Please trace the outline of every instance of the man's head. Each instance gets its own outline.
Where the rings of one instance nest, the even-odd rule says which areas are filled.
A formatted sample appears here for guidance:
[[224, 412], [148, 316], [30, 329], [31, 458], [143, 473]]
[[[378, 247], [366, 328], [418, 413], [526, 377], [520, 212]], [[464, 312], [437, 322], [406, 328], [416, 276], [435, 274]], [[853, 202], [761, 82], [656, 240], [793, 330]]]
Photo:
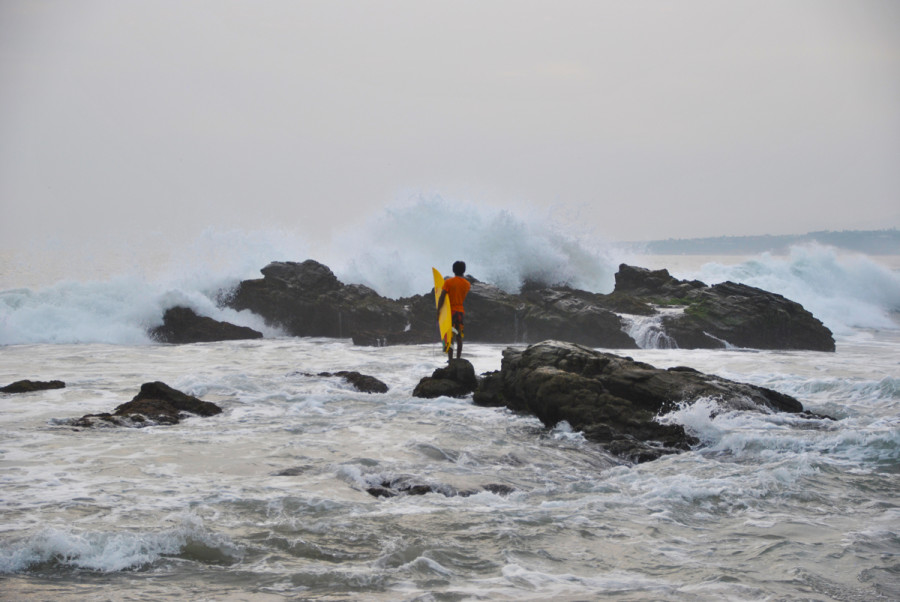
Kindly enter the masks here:
[[457, 261], [453, 264], [452, 268], [454, 275], [459, 276], [465, 275], [466, 265], [464, 261]]

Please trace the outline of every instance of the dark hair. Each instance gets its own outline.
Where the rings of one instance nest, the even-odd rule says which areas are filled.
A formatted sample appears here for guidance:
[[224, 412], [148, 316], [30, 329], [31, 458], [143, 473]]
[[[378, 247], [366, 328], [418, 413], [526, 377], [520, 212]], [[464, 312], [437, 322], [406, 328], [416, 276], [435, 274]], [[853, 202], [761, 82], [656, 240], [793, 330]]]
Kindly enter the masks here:
[[466, 265], [464, 261], [455, 261], [452, 267], [453, 273], [457, 276], [464, 276], [466, 269]]

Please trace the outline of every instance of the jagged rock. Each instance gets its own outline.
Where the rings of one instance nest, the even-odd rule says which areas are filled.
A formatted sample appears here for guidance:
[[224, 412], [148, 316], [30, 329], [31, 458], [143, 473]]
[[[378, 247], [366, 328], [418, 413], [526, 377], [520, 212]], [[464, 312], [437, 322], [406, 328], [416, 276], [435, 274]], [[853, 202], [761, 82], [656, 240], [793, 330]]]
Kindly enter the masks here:
[[0, 392], [7, 393], [22, 393], [54, 389], [65, 388], [65, 383], [59, 380], [43, 381], [20, 380], [0, 388]]
[[368, 287], [342, 284], [327, 266], [312, 260], [301, 262], [273, 262], [262, 269], [263, 279], [242, 281], [225, 303], [238, 310], [249, 310], [263, 317], [267, 324], [280, 328], [292, 336], [347, 338], [357, 332], [382, 330], [391, 331], [402, 331], [407, 323], [406, 312], [396, 301], [384, 298]]
[[215, 404], [203, 401], [172, 388], [164, 383], [158, 381], [143, 384], [140, 391], [131, 401], [117, 407], [113, 413], [105, 413], [85, 416], [72, 422], [74, 427], [114, 426], [141, 427], [156, 424], [178, 424], [186, 413], [201, 416], [212, 416], [222, 412], [221, 408]]
[[151, 337], [160, 342], [167, 343], [179, 344], [263, 338], [263, 334], [253, 329], [215, 320], [211, 318], [197, 315], [192, 309], [180, 305], [166, 310], [163, 319], [163, 324], [149, 331]]
[[420, 380], [413, 392], [413, 397], [426, 398], [434, 398], [443, 396], [461, 398], [473, 393], [477, 386], [477, 379], [474, 368], [470, 362], [462, 358], [454, 359], [446, 366], [435, 370], [431, 377], [426, 377]]
[[699, 442], [687, 434], [681, 426], [660, 424], [654, 418], [677, 407], [680, 402], [692, 402], [705, 397], [716, 399], [719, 407], [737, 410], [803, 412], [802, 404], [792, 397], [761, 387], [735, 382], [682, 367], [665, 370], [624, 357], [600, 352], [570, 343], [548, 341], [523, 349], [504, 349], [501, 371], [484, 375], [474, 397], [476, 405], [505, 406], [513, 410], [533, 413], [549, 428], [564, 420], [588, 439], [602, 444], [614, 454], [638, 462], [656, 459], [663, 455], [687, 450]]
[[373, 376], [365, 375], [355, 371], [340, 371], [335, 373], [323, 372], [318, 374], [318, 376], [329, 377], [341, 377], [361, 392], [370, 393], [386, 393], [389, 387], [383, 382]]
[[[728, 346], [771, 349], [835, 350], [831, 332], [800, 305], [781, 296], [748, 286], [725, 283], [709, 286], [699, 281], [678, 281], [665, 270], [652, 271], [622, 264], [616, 276], [616, 289], [608, 296], [562, 286], [528, 282], [519, 294], [512, 294], [467, 275], [472, 285], [466, 301], [466, 342], [511, 343], [534, 343], [547, 339], [565, 340], [592, 347], [632, 349], [639, 345], [626, 331], [633, 317], [659, 315], [659, 328], [680, 348], [722, 348]], [[268, 323], [296, 336], [351, 337], [355, 345], [379, 345], [438, 343], [433, 292], [397, 300], [385, 299], [366, 286], [342, 284], [325, 265], [309, 260], [302, 263], [274, 262], [262, 269], [263, 279], [242, 281], [226, 303], [237, 310], [248, 309], [262, 316]], [[681, 312], [661, 314], [658, 307], [681, 308]]]
[[835, 344], [831, 331], [799, 304], [780, 295], [745, 285], [728, 282], [708, 286], [701, 282], [676, 280], [665, 269], [653, 271], [622, 264], [616, 276], [616, 293], [639, 296], [659, 305], [684, 307], [683, 313], [663, 316], [662, 325], [667, 335], [681, 348], [722, 348], [729, 344], [738, 347], [762, 349], [798, 349], [830, 352], [835, 350]]

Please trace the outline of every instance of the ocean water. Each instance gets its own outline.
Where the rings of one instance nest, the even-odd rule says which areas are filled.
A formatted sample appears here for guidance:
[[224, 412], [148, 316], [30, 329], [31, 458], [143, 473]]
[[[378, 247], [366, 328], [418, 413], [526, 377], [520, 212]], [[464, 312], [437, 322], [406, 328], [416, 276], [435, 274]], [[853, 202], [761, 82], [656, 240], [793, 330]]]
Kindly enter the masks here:
[[[18, 258], [6, 258], [0, 302], [0, 385], [22, 378], [65, 380], [66, 389], [0, 397], [0, 598], [14, 600], [284, 600], [900, 600], [900, 280], [894, 258], [870, 258], [819, 247], [794, 249], [790, 256], [643, 259], [510, 213], [470, 210], [479, 224], [464, 254], [472, 274], [510, 289], [538, 274], [603, 292], [609, 290], [618, 261], [670, 269], [677, 277], [747, 282], [799, 300], [836, 333], [836, 353], [641, 349], [627, 354], [660, 367], [682, 365], [786, 392], [832, 420], [804, 420], [789, 415], [716, 412], [713, 400], [701, 400], [658, 419], [682, 424], [703, 442], [695, 451], [636, 466], [620, 462], [564, 424], [546, 430], [535, 418], [456, 399], [421, 400], [410, 396], [416, 383], [445, 361], [438, 345], [357, 348], [348, 340], [287, 338], [252, 315], [217, 308], [216, 292], [276, 259], [305, 260], [290, 236], [212, 232], [185, 255], [59, 279], [49, 263], [25, 276]], [[419, 265], [396, 249], [419, 245], [412, 206], [383, 214], [371, 228], [391, 244], [374, 255], [341, 241], [341, 253], [318, 257], [347, 282], [362, 282], [392, 296], [428, 291], [429, 268], [457, 260], [423, 255]], [[69, 419], [111, 410], [154, 379], [221, 405], [219, 416], [142, 429], [74, 430]], [[175, 300], [208, 314], [265, 330], [263, 340], [173, 346], [153, 344], [144, 333]], [[378, 377], [391, 387], [386, 394], [360, 394], [340, 380], [309, 375], [351, 369]], [[435, 493], [375, 499], [365, 489], [384, 482], [429, 484]], [[466, 354], [478, 372], [498, 369], [503, 345], [468, 344]], [[532, 254], [496, 241], [516, 233], [533, 241]], [[498, 483], [510, 489], [501, 495], [484, 488]], [[495, 235], [493, 243], [476, 243], [479, 235]], [[505, 269], [491, 274], [491, 257]]]

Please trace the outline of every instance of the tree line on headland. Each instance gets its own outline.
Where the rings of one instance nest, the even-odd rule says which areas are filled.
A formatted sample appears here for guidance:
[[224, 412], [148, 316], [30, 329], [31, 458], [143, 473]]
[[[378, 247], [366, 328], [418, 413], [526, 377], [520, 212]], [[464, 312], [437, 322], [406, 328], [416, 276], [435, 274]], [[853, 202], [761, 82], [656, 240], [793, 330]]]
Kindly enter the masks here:
[[670, 239], [640, 242], [628, 242], [628, 246], [643, 253], [665, 255], [732, 255], [755, 254], [767, 252], [779, 254], [785, 253], [793, 246], [816, 243], [833, 247], [838, 249], [874, 255], [900, 255], [900, 230], [894, 229], [867, 231], [820, 231], [799, 235], [776, 235], [730, 236], [684, 239]]

